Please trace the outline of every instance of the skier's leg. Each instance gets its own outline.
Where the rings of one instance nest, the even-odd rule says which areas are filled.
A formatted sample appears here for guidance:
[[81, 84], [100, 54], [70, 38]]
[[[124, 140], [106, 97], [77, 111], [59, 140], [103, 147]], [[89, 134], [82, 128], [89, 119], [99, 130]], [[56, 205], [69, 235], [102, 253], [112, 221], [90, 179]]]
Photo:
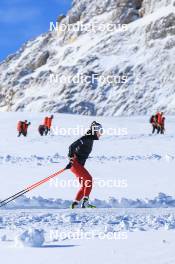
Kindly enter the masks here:
[[84, 183], [79, 177], [80, 188], [76, 195], [75, 200], [76, 201], [78, 202], [81, 201], [84, 196]]
[[86, 169], [80, 164], [76, 161], [75, 161], [71, 169], [72, 172], [78, 177], [81, 184], [81, 187], [77, 194], [75, 199], [76, 201], [80, 201], [82, 198], [86, 196], [87, 198], [90, 194], [92, 189], [92, 177]]
[[90, 194], [92, 190], [92, 177], [86, 169], [84, 169], [83, 180], [84, 178], [84, 187], [85, 185], [84, 190], [84, 197], [87, 197], [85, 198], [89, 197]]
[[[82, 186], [80, 190], [80, 193], [79, 192], [78, 195], [80, 194], [81, 195], [81, 200], [82, 198], [82, 194], [83, 196], [83, 201], [81, 207], [84, 208], [95, 208], [97, 207], [91, 204], [89, 204], [89, 196], [91, 192], [92, 188], [92, 178], [88, 171], [83, 167], [83, 171], [82, 169], [81, 174], [82, 175], [80, 180], [81, 182], [81, 186]], [[78, 196], [75, 198], [78, 199]]]

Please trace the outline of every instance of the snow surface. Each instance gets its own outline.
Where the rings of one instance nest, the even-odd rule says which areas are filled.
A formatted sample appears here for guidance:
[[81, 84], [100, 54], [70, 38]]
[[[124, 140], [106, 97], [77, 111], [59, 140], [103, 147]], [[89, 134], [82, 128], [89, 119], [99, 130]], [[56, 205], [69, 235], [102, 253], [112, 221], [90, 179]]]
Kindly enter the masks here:
[[[105, 129], [112, 127], [128, 133], [123, 135], [104, 135], [99, 141], [95, 142], [92, 154], [86, 164], [87, 168], [91, 173], [95, 181], [91, 199], [99, 208], [94, 210], [88, 209], [77, 209], [72, 211], [69, 206], [79, 186], [68, 185], [62, 186], [63, 182], [71, 182], [76, 179], [69, 170], [53, 181], [45, 184], [28, 193], [26, 197], [22, 197], [0, 210], [0, 258], [7, 264], [11, 264], [15, 259], [15, 263], [23, 263], [23, 257], [26, 263], [69, 263], [82, 264], [88, 264], [97, 260], [102, 264], [111, 263], [133, 264], [137, 263], [146, 264], [174, 264], [175, 259], [174, 254], [175, 241], [174, 237], [175, 223], [175, 198], [174, 185], [175, 153], [174, 149], [175, 117], [166, 117], [166, 135], [152, 135], [148, 117], [124, 117], [120, 118], [76, 116], [61, 114], [55, 114], [53, 127], [66, 128], [80, 126], [87, 128], [93, 120], [100, 121]], [[46, 137], [41, 137], [36, 130], [47, 113], [38, 114], [24, 113], [0, 113], [0, 130], [1, 138], [0, 161], [1, 172], [0, 179], [0, 199], [2, 200], [64, 167], [68, 161], [67, 157], [68, 147], [79, 135], [50, 135]], [[16, 122], [27, 118], [31, 123], [27, 138], [17, 138]], [[99, 180], [106, 184], [108, 180], [115, 182], [115, 186], [103, 186]]]
[[[101, 207], [161, 207], [174, 206], [174, 196], [175, 198], [174, 183], [175, 152], [174, 148], [175, 120], [172, 116], [167, 118], [166, 135], [152, 135], [148, 117], [122, 118], [88, 117], [76, 116], [61, 114], [56, 114], [53, 123], [54, 128], [74, 128], [78, 125], [87, 129], [91, 122], [95, 119], [103, 124], [104, 130], [111, 127], [121, 131], [124, 127], [128, 134], [122, 135], [105, 135], [98, 141], [94, 143], [94, 147], [86, 166], [92, 175], [94, 180], [94, 186], [91, 198], [97, 204]], [[1, 121], [0, 125], [1, 139], [2, 137], [0, 155], [1, 179], [4, 185], [1, 185], [0, 198], [2, 200], [11, 195], [63, 168], [68, 162], [67, 154], [69, 145], [80, 136], [76, 135], [50, 135], [47, 137], [41, 137], [37, 130], [38, 126], [42, 121], [45, 114], [17, 113], [1, 113], [0, 116]], [[25, 208], [33, 207], [58, 208], [66, 208], [74, 197], [79, 185], [74, 175], [68, 170], [58, 177], [27, 194], [27, 198], [22, 197], [10, 205]], [[26, 118], [30, 121], [32, 125], [29, 129], [27, 138], [17, 138], [16, 125], [17, 121]]]
[[[61, 262], [64, 263], [70, 263], [77, 264], [86, 263], [84, 264], [93, 263], [98, 260], [101, 263], [116, 263], [129, 264], [140, 263], [165, 264], [163, 263], [173, 264], [175, 260], [174, 252], [175, 240], [174, 236], [175, 222], [175, 211], [171, 209], [158, 210], [140, 209], [128, 209], [122, 210], [110, 209], [76, 210], [72, 212], [69, 210], [61, 210], [57, 211], [49, 210], [48, 212], [43, 210], [21, 211], [16, 210], [0, 212], [3, 221], [0, 225], [0, 237], [6, 236], [6, 240], [0, 243], [0, 250], [1, 258], [5, 263], [10, 264], [15, 258], [15, 262], [21, 263], [23, 256], [25, 259], [25, 263], [48, 263], [48, 261], [54, 264]], [[43, 232], [41, 236], [38, 237], [38, 232]], [[15, 237], [20, 237], [20, 242]], [[38, 240], [43, 243], [38, 244]], [[40, 228], [40, 231], [35, 228]]]

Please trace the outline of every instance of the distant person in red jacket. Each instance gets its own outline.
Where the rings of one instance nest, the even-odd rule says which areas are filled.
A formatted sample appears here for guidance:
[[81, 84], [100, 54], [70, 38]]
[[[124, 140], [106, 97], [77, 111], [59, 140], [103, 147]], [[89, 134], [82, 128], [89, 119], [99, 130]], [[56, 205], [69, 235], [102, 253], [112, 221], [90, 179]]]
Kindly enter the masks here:
[[27, 136], [28, 128], [31, 123], [26, 120], [24, 121], [19, 121], [17, 125], [18, 137], [20, 137], [22, 135], [26, 137]]
[[158, 133], [164, 134], [165, 128], [165, 120], [164, 113], [162, 112], [160, 113], [158, 113], [157, 116], [158, 129], [157, 133], [160, 134]]
[[150, 119], [150, 123], [152, 124], [152, 134], [154, 134], [155, 130], [157, 130], [158, 129], [156, 117], [155, 115], [152, 115]]
[[164, 134], [165, 130], [165, 117], [163, 116], [162, 120], [161, 133], [162, 134]]
[[151, 123], [153, 127], [153, 132], [152, 132], [153, 134], [156, 128], [157, 130], [158, 135], [159, 133], [164, 134], [165, 128], [165, 120], [164, 113], [162, 112], [157, 112], [156, 115], [151, 117], [150, 122]]

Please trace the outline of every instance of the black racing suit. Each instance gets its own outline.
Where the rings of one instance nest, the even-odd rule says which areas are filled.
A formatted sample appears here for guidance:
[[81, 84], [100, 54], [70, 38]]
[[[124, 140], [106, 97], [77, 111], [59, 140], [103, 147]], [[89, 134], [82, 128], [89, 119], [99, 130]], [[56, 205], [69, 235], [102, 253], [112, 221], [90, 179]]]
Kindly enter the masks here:
[[84, 166], [85, 163], [88, 158], [90, 153], [91, 153], [93, 145], [94, 140], [98, 140], [98, 137], [96, 135], [92, 135], [90, 131], [86, 134], [86, 135], [82, 137], [70, 145], [69, 150], [69, 155], [68, 153], [69, 158], [70, 158], [74, 157], [74, 153], [76, 155], [77, 159], [77, 160], [80, 164]]

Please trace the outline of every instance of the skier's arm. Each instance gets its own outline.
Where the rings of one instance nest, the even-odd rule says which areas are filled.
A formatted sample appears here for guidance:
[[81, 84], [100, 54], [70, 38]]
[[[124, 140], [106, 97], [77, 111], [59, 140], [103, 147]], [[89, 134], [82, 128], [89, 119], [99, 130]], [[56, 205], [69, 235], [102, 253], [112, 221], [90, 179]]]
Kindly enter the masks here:
[[72, 166], [74, 159], [75, 157], [76, 159], [76, 153], [78, 149], [79, 149], [82, 144], [84, 144], [83, 140], [81, 139], [80, 139], [76, 141], [69, 146], [69, 151], [68, 155], [70, 159], [70, 161], [65, 168], [66, 169], [70, 169]]
[[77, 151], [83, 143], [83, 141], [84, 140], [80, 139], [71, 144], [69, 148], [69, 152], [68, 156], [71, 158], [75, 156], [73, 155], [75, 155]]

